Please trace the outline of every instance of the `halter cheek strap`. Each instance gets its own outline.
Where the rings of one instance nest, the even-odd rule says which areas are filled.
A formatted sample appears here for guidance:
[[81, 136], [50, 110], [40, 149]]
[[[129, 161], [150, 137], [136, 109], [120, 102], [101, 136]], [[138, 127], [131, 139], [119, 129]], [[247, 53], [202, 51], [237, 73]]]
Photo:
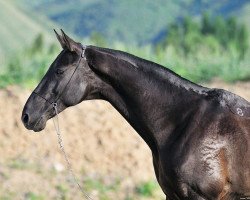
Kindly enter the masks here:
[[81, 44], [82, 49], [81, 56], [79, 60], [78, 64], [71, 76], [68, 82], [65, 86], [61, 93], [58, 97], [53, 103], [56, 103], [60, 98], [63, 94], [65, 90], [69, 84], [75, 73], [79, 67], [81, 62], [81, 60], [85, 58], [85, 54], [84, 56], [85, 52], [86, 46], [84, 46]]

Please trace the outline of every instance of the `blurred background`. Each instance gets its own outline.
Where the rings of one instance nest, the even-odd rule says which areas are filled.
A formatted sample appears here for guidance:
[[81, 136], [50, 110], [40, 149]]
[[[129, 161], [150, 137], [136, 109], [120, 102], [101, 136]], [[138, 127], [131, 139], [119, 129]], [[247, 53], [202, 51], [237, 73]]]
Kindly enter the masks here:
[[[61, 28], [74, 39], [83, 43], [122, 50], [166, 66], [178, 74], [194, 82], [211, 87], [217, 87], [227, 89], [250, 100], [250, 0], [159, 0], [155, 1], [147, 0], [123, 0], [119, 1], [111, 0], [0, 0], [0, 200], [24, 199], [29, 200], [62, 199], [83, 199], [67, 170], [65, 162], [58, 146], [56, 134], [50, 120], [45, 130], [38, 134], [26, 130], [21, 123], [20, 117], [23, 106], [29, 95], [60, 51], [60, 47], [53, 32], [53, 28], [57, 29]], [[65, 147], [80, 182], [92, 198], [103, 200], [111, 199], [134, 200], [165, 199], [155, 179], [152, 167], [152, 161], [149, 149], [139, 136], [110, 104], [100, 101], [92, 101], [83, 103], [67, 110], [60, 115], [61, 126]]]

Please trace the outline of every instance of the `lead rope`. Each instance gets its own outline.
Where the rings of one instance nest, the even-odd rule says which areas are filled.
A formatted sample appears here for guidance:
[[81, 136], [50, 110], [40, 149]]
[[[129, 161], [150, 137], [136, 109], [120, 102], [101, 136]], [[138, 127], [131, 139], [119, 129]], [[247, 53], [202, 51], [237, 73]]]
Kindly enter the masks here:
[[85, 198], [89, 200], [93, 200], [84, 190], [82, 186], [80, 185], [78, 180], [72, 168], [72, 167], [71, 163], [70, 163], [67, 155], [64, 148], [62, 137], [59, 127], [59, 120], [57, 107], [57, 103], [53, 103], [52, 105], [54, 110], [55, 110], [56, 115], [53, 119], [53, 123], [57, 134], [58, 142], [59, 145], [64, 157], [65, 161], [66, 161], [68, 170], [74, 179], [74, 180], [78, 187], [81, 192]]

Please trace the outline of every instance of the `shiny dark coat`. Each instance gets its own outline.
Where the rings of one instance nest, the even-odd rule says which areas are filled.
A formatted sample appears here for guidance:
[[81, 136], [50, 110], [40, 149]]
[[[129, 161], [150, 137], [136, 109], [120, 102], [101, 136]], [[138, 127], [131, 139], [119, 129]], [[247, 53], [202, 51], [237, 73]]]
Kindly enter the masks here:
[[26, 128], [38, 131], [44, 129], [47, 120], [55, 115], [51, 103], [57, 101], [59, 112], [84, 100], [97, 99], [103, 99], [108, 101], [113, 105], [141, 136], [151, 149], [156, 177], [167, 198], [171, 200], [187, 199], [202, 200], [239, 199], [250, 195], [250, 104], [242, 98], [230, 92], [220, 89], [211, 89], [200, 86], [182, 78], [173, 72], [157, 64], [120, 51], [91, 46], [83, 47], [64, 34], [61, 36], [57, 34], [58, 39], [64, 49], [51, 66], [47, 73], [29, 98], [23, 110], [22, 119]]

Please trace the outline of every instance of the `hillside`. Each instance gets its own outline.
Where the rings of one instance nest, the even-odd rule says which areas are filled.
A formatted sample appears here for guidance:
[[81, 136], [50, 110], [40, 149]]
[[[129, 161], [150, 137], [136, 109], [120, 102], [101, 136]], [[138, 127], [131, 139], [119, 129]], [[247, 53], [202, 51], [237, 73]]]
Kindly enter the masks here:
[[34, 10], [40, 14], [45, 16], [64, 27], [66, 27], [70, 31], [81, 37], [90, 35], [94, 32], [99, 32], [110, 41], [119, 40], [125, 42], [133, 43], [138, 42], [139, 44], [144, 43], [151, 43], [157, 41], [162, 35], [166, 33], [168, 24], [172, 22], [180, 20], [186, 15], [190, 15], [198, 19], [203, 11], [208, 11], [215, 15], [221, 15], [225, 17], [232, 16], [236, 16], [245, 23], [249, 23], [249, 18], [250, 14], [249, 9], [250, 5], [250, 1], [246, 0], [226, 0], [222, 1], [212, 0], [182, 0], [170, 1], [160, 0], [156, 1], [146, 0], [142, 1], [138, 0], [119, 1], [109, 0], [70, 0], [53, 0], [33, 1], [23, 0], [18, 2], [22, 2], [21, 6], [28, 10]]
[[21, 49], [32, 42], [35, 37], [40, 33], [43, 33], [46, 41], [49, 42], [51, 37], [49, 34], [49, 27], [52, 27], [52, 24], [48, 22], [48, 20], [39, 17], [31, 12], [27, 14], [20, 9], [15, 6], [11, 1], [0, 1], [0, 60], [0, 64], [3, 63], [7, 56], [14, 52], [13, 50]]

